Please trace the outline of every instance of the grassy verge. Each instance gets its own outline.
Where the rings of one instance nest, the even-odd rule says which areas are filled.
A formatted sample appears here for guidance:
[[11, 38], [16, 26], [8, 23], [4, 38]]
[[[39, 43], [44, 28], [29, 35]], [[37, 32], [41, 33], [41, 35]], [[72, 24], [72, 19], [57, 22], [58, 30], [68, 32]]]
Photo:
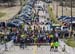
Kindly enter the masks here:
[[0, 12], [0, 18], [6, 15], [6, 13], [4, 13]]
[[50, 8], [50, 4], [48, 7], [48, 11], [52, 21], [54, 22], [52, 23], [58, 23], [58, 22], [55, 16], [51, 7]]
[[27, 0], [22, 0], [21, 3], [22, 1], [22, 6], [26, 4]]
[[66, 38], [65, 42], [68, 46], [75, 47], [75, 40], [71, 38], [67, 39]]

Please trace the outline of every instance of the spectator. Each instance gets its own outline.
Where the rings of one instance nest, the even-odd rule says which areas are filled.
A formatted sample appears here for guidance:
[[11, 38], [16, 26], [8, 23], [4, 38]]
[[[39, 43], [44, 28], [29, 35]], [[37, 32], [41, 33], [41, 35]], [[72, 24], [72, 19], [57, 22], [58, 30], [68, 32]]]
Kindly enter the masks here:
[[52, 34], [50, 34], [50, 42], [52, 42], [54, 38], [54, 35]]
[[26, 39], [20, 38], [20, 48], [22, 48], [24, 49], [25, 44], [24, 46], [25, 40]]
[[11, 39], [11, 41], [12, 39], [15, 45], [16, 43], [16, 36], [14, 34]]

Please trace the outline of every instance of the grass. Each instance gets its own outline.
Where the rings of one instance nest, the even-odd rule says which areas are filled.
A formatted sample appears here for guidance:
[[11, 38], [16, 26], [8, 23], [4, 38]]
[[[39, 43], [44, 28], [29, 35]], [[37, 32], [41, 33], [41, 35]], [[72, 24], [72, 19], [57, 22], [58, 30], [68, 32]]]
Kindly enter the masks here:
[[21, 0], [22, 2], [22, 6], [26, 4], [27, 0]]
[[65, 42], [68, 46], [75, 47], [75, 40], [72, 38], [68, 38], [70, 39], [66, 39]]
[[0, 18], [6, 15], [6, 13], [4, 13], [0, 12]]
[[56, 17], [55, 16], [51, 7], [50, 8], [50, 4], [48, 7], [48, 11], [52, 21], [54, 22], [52, 23], [57, 23], [58, 22]]

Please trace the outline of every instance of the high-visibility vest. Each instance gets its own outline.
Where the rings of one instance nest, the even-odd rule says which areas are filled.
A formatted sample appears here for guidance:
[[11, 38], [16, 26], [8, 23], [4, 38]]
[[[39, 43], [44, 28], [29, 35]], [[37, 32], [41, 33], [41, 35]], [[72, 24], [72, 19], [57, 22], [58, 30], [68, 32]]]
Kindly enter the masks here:
[[55, 43], [51, 42], [50, 46], [54, 46], [54, 44]]
[[55, 42], [54, 45], [54, 46], [58, 47], [59, 46], [59, 42]]

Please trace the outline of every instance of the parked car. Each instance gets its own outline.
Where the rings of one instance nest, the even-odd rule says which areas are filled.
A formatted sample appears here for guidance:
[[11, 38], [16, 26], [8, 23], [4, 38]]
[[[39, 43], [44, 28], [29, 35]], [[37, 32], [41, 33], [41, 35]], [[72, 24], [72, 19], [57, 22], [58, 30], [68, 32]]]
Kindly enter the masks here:
[[7, 26], [10, 27], [20, 27], [24, 22], [18, 19], [14, 19], [16, 20], [13, 20], [7, 23]]
[[71, 19], [73, 23], [74, 21], [75, 23], [75, 17], [71, 17], [73, 18], [69, 17], [62, 20], [65, 22], [70, 23], [71, 23]]
[[70, 16], [61, 16], [57, 19], [60, 21], [61, 21], [69, 17]]

